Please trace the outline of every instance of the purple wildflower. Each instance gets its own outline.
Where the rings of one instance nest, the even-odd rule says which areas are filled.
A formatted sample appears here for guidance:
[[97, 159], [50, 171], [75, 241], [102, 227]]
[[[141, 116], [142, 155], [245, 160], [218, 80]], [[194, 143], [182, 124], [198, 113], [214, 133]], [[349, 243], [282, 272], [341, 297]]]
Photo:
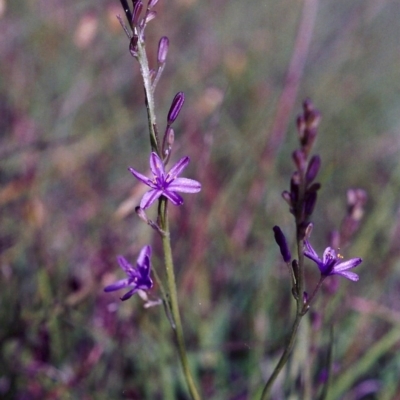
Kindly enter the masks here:
[[136, 268], [132, 267], [123, 256], [119, 256], [117, 259], [120, 266], [126, 273], [127, 277], [105, 287], [103, 291], [109, 292], [128, 287], [132, 287], [133, 288], [120, 298], [123, 301], [128, 299], [139, 290], [148, 290], [152, 288], [153, 284], [150, 274], [151, 264], [150, 265], [151, 250], [151, 246], [144, 246], [140, 252], [139, 256], [136, 263]]
[[305, 240], [305, 244], [304, 255], [315, 262], [320, 270], [321, 275], [326, 277], [332, 275], [340, 275], [350, 280], [355, 281], [359, 281], [359, 276], [353, 272], [349, 272], [348, 270], [356, 267], [362, 262], [362, 258], [355, 258], [345, 261], [340, 262], [341, 258], [340, 255], [337, 254], [335, 250], [330, 247], [326, 248], [323, 254], [322, 260], [320, 259], [308, 240]]
[[150, 168], [154, 176], [153, 179], [148, 178], [130, 167], [129, 171], [139, 180], [147, 185], [151, 188], [143, 197], [140, 203], [140, 208], [146, 209], [152, 205], [160, 196], [164, 196], [170, 200], [173, 204], [178, 206], [183, 204], [183, 198], [176, 192], [191, 193], [198, 193], [201, 189], [201, 184], [194, 180], [186, 178], [178, 178], [178, 176], [190, 162], [189, 157], [184, 157], [175, 164], [167, 174], [165, 171], [164, 164], [158, 155], [153, 151], [150, 156]]

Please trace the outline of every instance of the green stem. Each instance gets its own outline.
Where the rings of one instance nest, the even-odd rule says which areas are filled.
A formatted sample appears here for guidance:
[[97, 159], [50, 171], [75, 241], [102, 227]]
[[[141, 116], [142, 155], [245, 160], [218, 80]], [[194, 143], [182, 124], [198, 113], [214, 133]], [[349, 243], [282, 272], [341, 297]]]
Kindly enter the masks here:
[[191, 396], [193, 400], [199, 400], [201, 399], [192, 376], [189, 365], [184, 340], [183, 331], [179, 309], [178, 300], [174, 270], [170, 240], [169, 226], [167, 212], [167, 199], [161, 199], [161, 219], [162, 229], [164, 230], [165, 234], [162, 239], [167, 279], [167, 283], [170, 297], [171, 309], [175, 324], [175, 329], [174, 331], [176, 338], [180, 359], [183, 371]]
[[261, 400], [268, 400], [272, 386], [275, 380], [286, 363], [294, 346], [295, 340], [300, 322], [302, 318], [302, 314], [297, 314], [291, 330], [290, 336], [285, 347], [285, 349], [279, 361], [272, 374], [268, 380], [265, 386], [261, 396]]

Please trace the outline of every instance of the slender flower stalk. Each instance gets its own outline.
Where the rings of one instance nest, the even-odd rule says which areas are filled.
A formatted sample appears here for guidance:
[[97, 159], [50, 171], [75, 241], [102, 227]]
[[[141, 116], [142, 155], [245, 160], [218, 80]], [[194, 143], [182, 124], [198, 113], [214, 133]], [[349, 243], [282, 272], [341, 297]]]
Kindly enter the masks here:
[[[139, 209], [136, 211], [140, 217], [159, 232], [162, 239], [167, 280], [167, 293], [163, 293], [168, 318], [175, 334], [180, 360], [187, 385], [191, 396], [193, 400], [201, 400], [190, 370], [185, 347], [183, 331], [179, 309], [172, 254], [168, 218], [168, 199], [176, 206], [183, 204], [183, 199], [177, 192], [196, 193], [201, 190], [201, 184], [195, 180], [178, 177], [190, 162], [189, 157], [183, 157], [166, 173], [165, 166], [169, 159], [174, 139], [174, 131], [170, 126], [177, 118], [184, 102], [184, 95], [181, 91], [175, 96], [168, 114], [167, 125], [162, 146], [158, 137], [156, 119], [154, 93], [159, 79], [164, 68], [169, 47], [169, 40], [166, 36], [160, 39], [157, 56], [158, 68], [156, 72], [150, 69], [145, 47], [145, 38], [144, 31], [148, 22], [155, 18], [156, 12], [151, 10], [159, 0], [149, 0], [145, 11], [141, 0], [134, 1], [132, 12], [126, 0], [120, 0], [133, 33], [120, 21], [130, 40], [130, 51], [139, 63], [144, 88], [151, 147], [150, 162], [150, 167], [153, 177], [148, 178], [132, 168], [128, 169], [136, 178], [151, 188], [142, 198]], [[149, 220], [143, 211], [150, 207], [158, 199], [158, 219], [157, 224]]]
[[189, 367], [184, 339], [183, 331], [178, 303], [178, 299], [174, 269], [170, 239], [170, 235], [168, 217], [168, 200], [165, 198], [161, 198], [160, 211], [161, 223], [161, 227], [165, 233], [162, 240], [167, 278], [167, 283], [171, 306], [172, 315], [174, 320], [175, 326], [174, 332], [176, 336], [179, 354], [184, 374], [191, 396], [193, 400], [200, 400], [201, 398], [196, 386]]
[[[297, 256], [299, 260], [293, 262], [293, 273], [295, 280], [295, 284], [292, 289], [294, 297], [296, 301], [296, 315], [288, 338], [283, 352], [279, 361], [270, 377], [265, 385], [261, 396], [261, 400], [265, 400], [269, 399], [271, 390], [274, 382], [286, 363], [290, 355], [293, 348], [300, 323], [302, 318], [308, 310], [304, 310], [305, 301], [304, 264], [304, 255], [303, 251], [305, 238], [310, 216], [314, 208], [316, 200], [316, 193], [313, 198], [313, 203], [311, 208], [307, 201], [310, 197], [310, 193], [315, 192], [319, 189], [319, 185], [310, 183], [317, 175], [320, 165], [319, 157], [313, 157], [309, 162], [308, 158], [316, 138], [318, 125], [320, 121], [320, 113], [314, 107], [310, 100], [306, 100], [303, 104], [303, 114], [298, 117], [297, 122], [297, 126], [300, 144], [300, 148], [293, 152], [292, 159], [297, 169], [292, 175], [290, 186], [290, 192], [286, 191], [282, 194], [283, 198], [287, 201], [290, 207], [290, 211], [293, 215], [295, 220], [296, 230]], [[285, 253], [282, 239], [276, 239], [281, 249], [281, 252], [285, 260]]]

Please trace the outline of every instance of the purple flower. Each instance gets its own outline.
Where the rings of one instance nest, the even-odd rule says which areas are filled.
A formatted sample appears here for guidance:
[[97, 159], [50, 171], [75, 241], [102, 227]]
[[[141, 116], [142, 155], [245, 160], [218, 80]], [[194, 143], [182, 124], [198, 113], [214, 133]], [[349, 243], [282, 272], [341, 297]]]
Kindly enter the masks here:
[[138, 179], [147, 185], [151, 188], [143, 197], [140, 203], [140, 208], [146, 209], [152, 205], [160, 196], [164, 196], [170, 200], [173, 204], [178, 206], [183, 204], [183, 198], [176, 192], [191, 193], [198, 193], [201, 189], [201, 184], [195, 180], [184, 178], [178, 178], [178, 176], [190, 162], [189, 157], [184, 157], [175, 164], [167, 174], [165, 171], [164, 164], [158, 155], [153, 151], [150, 156], [150, 168], [154, 176], [153, 179], [148, 178], [130, 167], [129, 171]]
[[121, 297], [122, 301], [129, 299], [133, 294], [139, 290], [148, 290], [152, 288], [153, 282], [150, 277], [150, 271], [151, 267], [150, 263], [151, 251], [151, 246], [144, 246], [140, 252], [139, 256], [136, 263], [136, 268], [132, 267], [124, 257], [120, 256], [117, 259], [120, 266], [126, 273], [127, 277], [105, 287], [103, 291], [109, 292], [128, 287], [133, 287], [126, 294]]
[[341, 261], [341, 257], [337, 254], [335, 250], [330, 247], [326, 248], [323, 254], [322, 261], [314, 250], [308, 240], [305, 240], [305, 244], [304, 255], [315, 262], [317, 264], [322, 276], [336, 275], [340, 275], [350, 280], [355, 281], [359, 281], [359, 276], [353, 272], [349, 272], [348, 270], [356, 267], [362, 262], [362, 258], [355, 258], [345, 261]]

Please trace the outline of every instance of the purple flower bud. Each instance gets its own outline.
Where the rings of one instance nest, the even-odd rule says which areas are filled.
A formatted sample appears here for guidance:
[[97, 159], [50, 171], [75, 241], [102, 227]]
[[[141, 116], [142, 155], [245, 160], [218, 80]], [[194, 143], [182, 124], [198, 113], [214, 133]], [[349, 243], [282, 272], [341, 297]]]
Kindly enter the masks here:
[[132, 15], [132, 24], [133, 26], [137, 26], [143, 7], [143, 2], [140, 0], [134, 4]]
[[288, 205], [292, 207], [292, 202], [290, 193], [287, 191], [283, 191], [282, 193], [282, 197], [288, 204]]
[[311, 159], [308, 166], [306, 174], [306, 179], [307, 183], [311, 183], [314, 180], [318, 173], [320, 168], [321, 163], [321, 159], [318, 155], [314, 155]]
[[306, 215], [307, 216], [311, 216], [314, 210], [317, 199], [317, 192], [315, 191], [308, 192], [308, 190], [305, 195], [305, 198], [304, 211]]
[[150, 0], [148, 3], [148, 9], [151, 9], [152, 8], [157, 4], [159, 0]]
[[144, 25], [145, 25], [151, 21], [152, 20], [156, 18], [157, 14], [157, 12], [155, 11], [151, 11], [146, 13], [144, 21]]
[[299, 172], [303, 172], [305, 168], [306, 162], [305, 156], [303, 151], [299, 149], [298, 149], [294, 151], [292, 155], [293, 160]]
[[163, 64], [165, 63], [169, 47], [169, 41], [168, 37], [165, 36], [160, 39], [158, 47], [158, 53], [157, 57], [158, 61], [159, 64]]
[[172, 102], [168, 115], [168, 125], [171, 125], [176, 119], [177, 118], [182, 107], [185, 99], [184, 94], [183, 92], [178, 92], [175, 96]]
[[292, 201], [293, 206], [294, 205], [298, 202], [299, 196], [300, 176], [297, 170], [292, 175], [292, 176], [290, 184], [290, 193]]
[[275, 241], [278, 245], [280, 249], [281, 254], [285, 263], [286, 263], [290, 262], [291, 258], [291, 254], [287, 244], [286, 238], [281, 230], [278, 226], [274, 226], [273, 228]]

